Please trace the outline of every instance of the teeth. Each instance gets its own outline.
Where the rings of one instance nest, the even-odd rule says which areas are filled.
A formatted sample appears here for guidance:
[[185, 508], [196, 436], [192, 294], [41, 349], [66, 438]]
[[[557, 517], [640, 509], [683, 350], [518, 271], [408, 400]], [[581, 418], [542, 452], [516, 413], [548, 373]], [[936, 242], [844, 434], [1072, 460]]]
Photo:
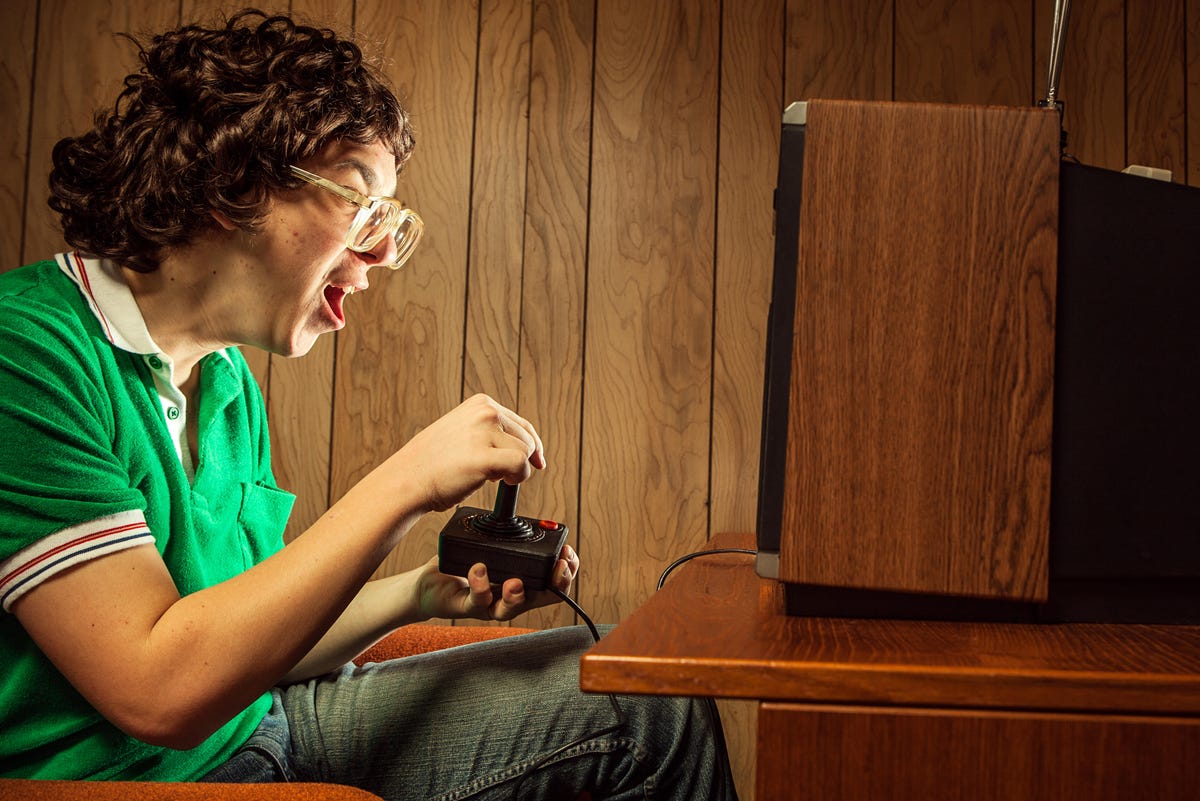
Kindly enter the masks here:
[[354, 286], [350, 286], [344, 289], [344, 293], [347, 295], [351, 295], [356, 292], [356, 288]]

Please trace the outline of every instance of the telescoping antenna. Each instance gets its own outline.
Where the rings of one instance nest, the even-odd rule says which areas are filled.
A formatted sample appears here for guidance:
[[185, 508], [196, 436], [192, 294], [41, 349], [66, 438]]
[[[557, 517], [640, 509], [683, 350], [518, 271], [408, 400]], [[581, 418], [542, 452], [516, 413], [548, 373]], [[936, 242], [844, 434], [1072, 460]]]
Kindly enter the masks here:
[[1058, 100], [1057, 96], [1065, 46], [1067, 24], [1070, 6], [1070, 0], [1056, 0], [1052, 25], [1046, 96], [1038, 105], [1042, 107], [1058, 108], [1061, 112], [1062, 103]]

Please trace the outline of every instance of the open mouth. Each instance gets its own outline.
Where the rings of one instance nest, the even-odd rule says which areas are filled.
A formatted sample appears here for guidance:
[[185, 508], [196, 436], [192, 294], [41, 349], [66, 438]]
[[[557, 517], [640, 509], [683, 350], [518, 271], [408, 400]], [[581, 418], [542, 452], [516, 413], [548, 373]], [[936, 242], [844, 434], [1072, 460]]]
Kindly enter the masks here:
[[330, 309], [338, 324], [339, 328], [345, 325], [344, 302], [346, 295], [354, 292], [353, 287], [342, 287], [329, 285], [324, 288], [324, 295]]

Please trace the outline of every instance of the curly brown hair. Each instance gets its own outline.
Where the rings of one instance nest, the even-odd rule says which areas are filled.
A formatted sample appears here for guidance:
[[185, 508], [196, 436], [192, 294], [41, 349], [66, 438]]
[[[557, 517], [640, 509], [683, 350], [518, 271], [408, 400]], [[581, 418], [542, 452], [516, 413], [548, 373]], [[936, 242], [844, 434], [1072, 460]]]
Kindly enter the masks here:
[[382, 140], [395, 155], [398, 171], [408, 159], [415, 142], [408, 115], [375, 68], [366, 62], [359, 47], [331, 30], [300, 25], [289, 18], [247, 9], [228, 18], [224, 28], [208, 29], [192, 24], [154, 37], [147, 47], [136, 41], [141, 67], [128, 77], [112, 110], [98, 114], [91, 131], [59, 141], [53, 151], [50, 207], [60, 214], [66, 241], [75, 248], [147, 273], [158, 268], [164, 247], [187, 244], [201, 230], [214, 224], [210, 212], [216, 210], [247, 231], [260, 224], [271, 192], [300, 185], [287, 166], [312, 157], [332, 141], [345, 140], [366, 144]]

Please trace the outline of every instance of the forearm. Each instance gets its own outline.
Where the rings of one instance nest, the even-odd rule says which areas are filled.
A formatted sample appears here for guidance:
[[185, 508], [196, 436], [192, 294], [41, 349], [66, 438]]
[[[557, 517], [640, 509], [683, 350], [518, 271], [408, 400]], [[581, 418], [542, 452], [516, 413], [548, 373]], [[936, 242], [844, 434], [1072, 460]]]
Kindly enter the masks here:
[[418, 609], [416, 583], [419, 569], [369, 582], [363, 588], [324, 636], [281, 680], [282, 684], [293, 683], [334, 671], [351, 660], [389, 633], [402, 626], [425, 619]]
[[[339, 501], [308, 530], [280, 552], [237, 577], [176, 601], [153, 627], [147, 650], [159, 654], [157, 679], [145, 686], [161, 686], [165, 680], [175, 691], [175, 707], [197, 710], [199, 731], [214, 730], [277, 682], [310, 652], [348, 608], [376, 568], [420, 515], [416, 510], [397, 515], [371, 498], [372, 483], [369, 476]], [[385, 623], [366, 624], [366, 615], [354, 615], [363, 620], [362, 637]]]

